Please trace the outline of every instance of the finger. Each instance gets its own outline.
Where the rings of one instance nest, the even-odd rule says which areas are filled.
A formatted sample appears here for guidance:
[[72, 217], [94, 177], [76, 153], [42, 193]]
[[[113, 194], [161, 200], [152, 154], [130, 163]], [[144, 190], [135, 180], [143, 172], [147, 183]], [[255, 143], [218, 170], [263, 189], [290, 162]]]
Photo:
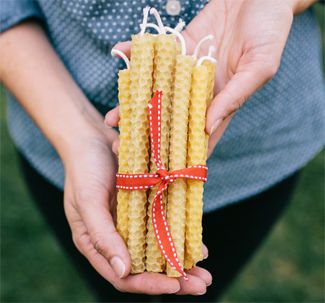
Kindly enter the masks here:
[[[182, 34], [185, 40], [186, 44], [187, 53], [192, 55], [197, 44], [204, 36], [202, 32], [197, 30], [199, 28], [206, 28], [210, 25], [207, 24], [207, 20], [209, 20], [209, 18], [194, 18], [187, 26], [183, 32], [182, 30]], [[208, 3], [201, 12], [200, 14], [206, 15], [206, 12], [212, 11], [214, 10], [209, 7]], [[200, 52], [201, 54], [204, 53], [206, 54], [206, 51], [208, 47], [209, 43], [205, 45], [204, 44]]]
[[188, 54], [192, 54], [194, 51], [195, 47], [197, 43], [202, 37], [195, 34], [196, 33], [195, 29], [193, 32], [193, 25], [192, 23], [196, 21], [192, 21], [186, 28], [183, 32], [182, 30], [182, 34], [185, 40], [186, 46], [186, 51]]
[[234, 114], [232, 114], [224, 120], [223, 121], [219, 127], [215, 130], [209, 138], [208, 147], [208, 158], [211, 155], [215, 148], [215, 147], [221, 138], [226, 129], [230, 122]]
[[182, 277], [178, 278], [179, 284], [180, 282], [180, 290], [175, 294], [180, 295], [204, 295], [202, 294], [206, 293], [207, 287], [205, 281], [198, 277], [190, 274], [188, 274], [188, 280], [186, 280]]
[[119, 106], [116, 107], [108, 112], [107, 113], [105, 116], [105, 120], [104, 120], [106, 125], [110, 127], [116, 127], [118, 126], [119, 118], [120, 120], [119, 113]]
[[117, 157], [118, 155], [119, 144], [119, 140], [117, 137], [116, 141], [115, 139], [112, 145], [112, 150]]
[[195, 267], [188, 271], [188, 273], [199, 278], [205, 282], [206, 286], [210, 286], [212, 283], [212, 274], [211, 276], [210, 272], [203, 268], [196, 266]]
[[126, 288], [129, 292], [140, 293], [144, 293], [152, 295], [165, 294], [170, 294], [178, 292], [180, 289], [180, 282], [176, 279], [167, 277], [165, 274], [154, 273], [148, 272], [143, 273], [134, 275], [130, 275], [121, 282], [120, 287]]
[[104, 278], [108, 281], [113, 284], [114, 281], [119, 278], [105, 258], [100, 254], [95, 249], [88, 233], [84, 233], [80, 235], [76, 234], [75, 233], [73, 238], [76, 246], [81, 253], [86, 257], [89, 262], [98, 273]]
[[[200, 12], [198, 16], [193, 19], [186, 27], [184, 31], [181, 32], [184, 37], [186, 42], [187, 53], [192, 54], [198, 42], [208, 34], [213, 34], [214, 38], [210, 43], [205, 43], [201, 48], [199, 52], [199, 57], [202, 55], [207, 55], [208, 49], [209, 46], [214, 44], [217, 45], [220, 43], [216, 43], [221, 40], [222, 34], [224, 31], [221, 27], [217, 27], [220, 29], [212, 28], [209, 20], [215, 18], [216, 14], [215, 8], [216, 4], [214, 1], [209, 1], [205, 6]], [[210, 28], [209, 32], [205, 33], [199, 30], [199, 28], [205, 29]], [[220, 2], [219, 6], [223, 7], [221, 1]], [[219, 11], [219, 14], [222, 10], [222, 7]]]
[[226, 118], [237, 111], [249, 97], [251, 95], [264, 84], [269, 80], [270, 80], [275, 73], [275, 67], [270, 64], [266, 64], [262, 62], [255, 62], [246, 65], [245, 67], [238, 70], [225, 87], [214, 99], [207, 112], [207, 119], [206, 130], [208, 134], [212, 134], [222, 123]]
[[131, 50], [131, 41], [126, 41], [124, 42], [120, 42], [115, 45], [114, 48], [119, 50], [122, 51], [130, 60]]
[[142, 274], [132, 275], [122, 279], [114, 273], [112, 266], [109, 265], [104, 257], [95, 250], [90, 239], [89, 235], [83, 235], [78, 242], [78, 247], [80, 247], [82, 252], [91, 264], [100, 275], [108, 281], [118, 290], [122, 292], [141, 293], [151, 295], [169, 294], [174, 293], [180, 290], [180, 285], [177, 279], [169, 278], [165, 274], [148, 273], [146, 272]]
[[203, 258], [206, 259], [208, 258], [208, 249], [206, 245], [204, 244], [202, 244], [202, 248]]
[[103, 206], [109, 204], [109, 197], [105, 194], [100, 193], [104, 191], [100, 188], [94, 193], [85, 193], [79, 192], [79, 196], [77, 198], [77, 203], [80, 214], [89, 234], [92, 243], [94, 247], [109, 263], [115, 272], [119, 277], [124, 277], [129, 274], [131, 265], [130, 257], [124, 242], [116, 230], [114, 224], [113, 219], [108, 209], [108, 207]]

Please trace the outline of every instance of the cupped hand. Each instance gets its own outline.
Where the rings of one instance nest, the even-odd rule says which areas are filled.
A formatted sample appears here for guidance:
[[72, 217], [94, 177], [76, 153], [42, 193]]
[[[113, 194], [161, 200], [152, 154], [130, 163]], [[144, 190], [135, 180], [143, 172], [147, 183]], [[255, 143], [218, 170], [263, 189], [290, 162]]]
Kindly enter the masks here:
[[[200, 38], [210, 33], [214, 35], [214, 42], [217, 50], [215, 55], [218, 60], [215, 85], [215, 97], [207, 112], [206, 132], [210, 134], [209, 149], [209, 156], [214, 149], [234, 114], [252, 94], [260, 88], [274, 76], [280, 64], [281, 57], [293, 20], [294, 4], [293, 0], [272, 0], [268, 1], [252, 0], [213, 0], [207, 5], [185, 30], [184, 35], [191, 50]], [[203, 52], [207, 54], [207, 49], [203, 48]]]
[[[71, 156], [64, 159], [66, 174], [64, 200], [65, 213], [71, 228], [73, 241], [78, 249], [88, 260], [98, 273], [117, 289], [123, 292], [154, 294], [166, 294], [173, 293], [198, 295], [205, 292], [212, 279], [210, 274], [204, 269], [196, 268], [189, 271], [189, 281], [185, 282], [182, 277], [178, 279], [170, 278], [163, 274], [149, 273], [130, 275], [130, 258], [125, 244], [117, 232], [114, 225], [116, 207], [115, 176], [117, 169], [117, 159], [111, 148], [113, 142], [117, 137], [115, 130], [105, 127], [105, 131], [98, 132], [85, 136], [75, 148]], [[205, 256], [207, 252], [205, 247]]]
[[[206, 131], [210, 136], [208, 153], [211, 154], [235, 113], [249, 97], [274, 76], [278, 69], [285, 44], [292, 24], [294, 9], [299, 0], [271, 0], [267, 1], [255, 0], [211, 0], [203, 9], [188, 25], [183, 32], [187, 47], [187, 54], [192, 54], [195, 47], [199, 40], [211, 33], [214, 37], [213, 43], [216, 48], [215, 56], [218, 61], [216, 72], [214, 99], [207, 111]], [[116, 44], [117, 48], [129, 54], [130, 50], [130, 42]], [[109, 113], [107, 118], [112, 125], [118, 117], [118, 110]], [[209, 42], [201, 49], [201, 55], [207, 55]]]

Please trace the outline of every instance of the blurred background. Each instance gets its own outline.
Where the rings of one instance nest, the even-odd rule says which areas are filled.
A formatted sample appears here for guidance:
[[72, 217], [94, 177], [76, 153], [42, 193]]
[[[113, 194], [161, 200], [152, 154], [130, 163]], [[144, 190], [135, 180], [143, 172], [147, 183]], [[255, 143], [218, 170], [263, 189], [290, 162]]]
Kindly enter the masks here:
[[[324, 199], [324, 167], [325, 153], [324, 151], [312, 161], [304, 169], [292, 201], [290, 205], [254, 258], [248, 263], [240, 275], [225, 294], [221, 301], [236, 302], [325, 302], [324, 287]], [[5, 99], [4, 90], [0, 86], [0, 107], [1, 181], [0, 186], [1, 212], [1, 279], [0, 283], [1, 291], [0, 302], [43, 302], [47, 301], [66, 302], [79, 302], [94, 301], [94, 298], [83, 281], [79, 277], [77, 270], [72, 267], [69, 260], [58, 245], [37, 211], [21, 178], [14, 149], [7, 132], [5, 113]], [[317, 5], [315, 7], [322, 30], [323, 44], [323, 55], [325, 43], [324, 35], [325, 25], [325, 14], [323, 6]]]

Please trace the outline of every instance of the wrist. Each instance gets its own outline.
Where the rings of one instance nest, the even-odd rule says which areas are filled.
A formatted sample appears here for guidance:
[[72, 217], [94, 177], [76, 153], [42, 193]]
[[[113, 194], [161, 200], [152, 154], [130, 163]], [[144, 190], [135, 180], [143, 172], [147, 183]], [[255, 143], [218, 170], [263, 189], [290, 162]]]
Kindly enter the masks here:
[[85, 149], [86, 149], [90, 142], [100, 142], [111, 148], [112, 144], [118, 134], [115, 130], [108, 127], [104, 124], [104, 119], [90, 103], [87, 99], [85, 102], [77, 102], [78, 106], [78, 109], [73, 111], [74, 113], [69, 116], [59, 117], [57, 121], [52, 121], [55, 128], [49, 136], [54, 146], [64, 163], [68, 162]]

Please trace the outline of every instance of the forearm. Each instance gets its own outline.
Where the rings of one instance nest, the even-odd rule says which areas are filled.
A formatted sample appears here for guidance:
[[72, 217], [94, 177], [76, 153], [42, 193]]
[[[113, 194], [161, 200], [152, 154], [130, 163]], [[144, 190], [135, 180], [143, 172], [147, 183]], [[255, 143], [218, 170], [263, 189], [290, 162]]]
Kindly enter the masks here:
[[26, 22], [11, 29], [1, 35], [0, 40], [0, 79], [9, 90], [14, 94], [25, 109], [51, 142], [63, 158], [72, 153], [75, 146], [86, 136], [102, 132], [104, 128], [102, 117], [90, 103], [74, 81], [56, 54], [42, 29], [36, 22]]

